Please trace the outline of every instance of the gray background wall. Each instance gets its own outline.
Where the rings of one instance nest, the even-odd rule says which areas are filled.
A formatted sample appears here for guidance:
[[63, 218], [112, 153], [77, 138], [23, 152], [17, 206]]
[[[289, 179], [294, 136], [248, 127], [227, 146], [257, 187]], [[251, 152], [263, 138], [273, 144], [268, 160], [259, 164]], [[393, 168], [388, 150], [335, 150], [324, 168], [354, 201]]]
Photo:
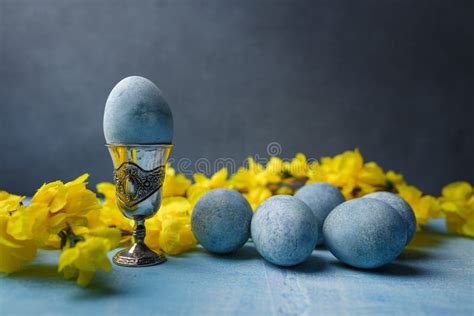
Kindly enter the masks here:
[[230, 157], [241, 161], [250, 154], [265, 155], [268, 142], [279, 141], [285, 158], [301, 150], [311, 157], [335, 154], [358, 146], [366, 158], [403, 173], [409, 181], [434, 194], [447, 182], [459, 179], [474, 182], [474, 93], [474, 13], [472, 1], [385, 1], [221, 0], [132, 1], [116, 0], [0, 0], [0, 188], [29, 195], [45, 181], [60, 179], [68, 180], [86, 171], [91, 173], [91, 183], [111, 179], [112, 164], [104, 144], [102, 129], [103, 108], [109, 91], [123, 76], [138, 74], [150, 78], [163, 90], [174, 112], [175, 121], [174, 158], [187, 157], [194, 161], [200, 157]]

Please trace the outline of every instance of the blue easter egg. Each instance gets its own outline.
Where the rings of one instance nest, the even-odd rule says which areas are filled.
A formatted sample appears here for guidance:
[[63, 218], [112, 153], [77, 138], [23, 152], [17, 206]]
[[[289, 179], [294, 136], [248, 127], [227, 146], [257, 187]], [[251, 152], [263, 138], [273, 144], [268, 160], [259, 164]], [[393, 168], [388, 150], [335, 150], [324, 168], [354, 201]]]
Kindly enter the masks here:
[[406, 243], [407, 227], [402, 217], [388, 204], [378, 200], [372, 199], [364, 199], [360, 198], [345, 202], [336, 207], [328, 216], [325, 221], [323, 227], [323, 232], [326, 245], [333, 255], [341, 261], [349, 265], [360, 268], [376, 268], [384, 265], [394, 260], [402, 251]]
[[316, 244], [318, 238], [317, 233], [317, 224], [315, 216], [309, 207], [302, 201], [292, 196], [286, 195], [278, 195], [270, 198], [263, 202], [257, 209], [252, 220], [251, 227], [251, 231], [252, 239], [257, 250], [262, 256], [266, 260], [274, 264], [282, 266], [292, 266], [303, 262], [310, 256]]
[[404, 199], [397, 195], [393, 193], [387, 192], [373, 192], [362, 197], [365, 198], [369, 198], [378, 200], [386, 203], [396, 210], [405, 221], [407, 226], [407, 237], [406, 244], [408, 244], [412, 239], [416, 231], [416, 218], [414, 213], [412, 209], [408, 203]]
[[330, 184], [321, 182], [306, 185], [299, 189], [294, 196], [302, 201], [309, 206], [316, 218], [318, 226], [318, 244], [322, 244], [324, 242], [322, 231], [323, 224], [325, 219], [334, 208], [345, 201], [345, 199], [338, 188]]
[[107, 100], [104, 113], [103, 126], [105, 138], [108, 144], [171, 144], [173, 133], [173, 120], [171, 111], [160, 90], [154, 83], [147, 79], [139, 76], [132, 76], [123, 79], [112, 89]]
[[248, 240], [250, 235], [250, 225], [253, 214], [251, 207], [244, 197], [239, 192], [229, 189], [214, 189], [204, 194], [197, 202], [192, 212], [191, 221], [192, 230], [196, 238], [202, 246], [210, 252], [222, 254], [230, 253], [235, 251], [242, 247]]

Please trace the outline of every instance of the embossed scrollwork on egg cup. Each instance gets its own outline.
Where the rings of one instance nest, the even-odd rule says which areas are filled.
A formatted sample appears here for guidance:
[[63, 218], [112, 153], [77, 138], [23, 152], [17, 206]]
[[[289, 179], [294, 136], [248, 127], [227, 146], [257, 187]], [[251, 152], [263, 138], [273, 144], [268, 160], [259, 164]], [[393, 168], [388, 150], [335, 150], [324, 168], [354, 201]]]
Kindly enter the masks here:
[[135, 226], [132, 235], [135, 241], [131, 246], [118, 252], [112, 259], [115, 264], [128, 267], [139, 267], [155, 265], [165, 262], [166, 258], [163, 253], [149, 249], [144, 242], [146, 234], [145, 223], [146, 219], [153, 216], [160, 208], [162, 196], [162, 187], [165, 175], [165, 166], [173, 145], [161, 144], [140, 145], [118, 144], [107, 144], [114, 166], [114, 181], [116, 189], [116, 204], [126, 217], [135, 220]]

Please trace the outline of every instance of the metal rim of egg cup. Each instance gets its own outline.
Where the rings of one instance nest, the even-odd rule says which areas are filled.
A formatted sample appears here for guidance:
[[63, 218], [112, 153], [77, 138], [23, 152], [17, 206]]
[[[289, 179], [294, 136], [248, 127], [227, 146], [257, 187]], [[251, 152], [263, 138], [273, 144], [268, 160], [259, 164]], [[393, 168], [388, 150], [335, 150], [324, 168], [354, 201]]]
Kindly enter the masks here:
[[[124, 216], [134, 220], [135, 224], [132, 235], [135, 241], [131, 246], [116, 253], [113, 258], [113, 262], [119, 266], [132, 267], [142, 267], [160, 264], [167, 260], [162, 251], [154, 251], [147, 247], [144, 241], [146, 235], [145, 220], [153, 216], [160, 209], [162, 194], [162, 186], [165, 175], [165, 166], [170, 152], [173, 146], [172, 144], [121, 144], [111, 143], [107, 145], [114, 164], [114, 181], [116, 189], [116, 204]], [[143, 184], [147, 183], [148, 187]]]

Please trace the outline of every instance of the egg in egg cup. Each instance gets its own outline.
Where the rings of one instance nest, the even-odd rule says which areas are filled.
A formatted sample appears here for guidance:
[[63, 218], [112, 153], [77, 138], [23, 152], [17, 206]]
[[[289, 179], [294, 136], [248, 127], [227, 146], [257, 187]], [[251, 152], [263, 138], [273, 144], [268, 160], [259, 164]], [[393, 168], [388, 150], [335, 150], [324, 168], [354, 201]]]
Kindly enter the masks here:
[[147, 79], [139, 76], [132, 76], [122, 80], [113, 88], [107, 100], [104, 115], [104, 133], [108, 148], [114, 164], [114, 179], [116, 190], [116, 204], [126, 217], [135, 220], [135, 226], [133, 232], [134, 243], [129, 247], [118, 252], [112, 259], [115, 264], [128, 267], [139, 267], [155, 265], [165, 262], [166, 258], [163, 253], [151, 250], [144, 242], [146, 234], [145, 220], [156, 214], [160, 207], [162, 198], [162, 187], [165, 175], [165, 167], [172, 147], [173, 121], [171, 111], [157, 86]]

